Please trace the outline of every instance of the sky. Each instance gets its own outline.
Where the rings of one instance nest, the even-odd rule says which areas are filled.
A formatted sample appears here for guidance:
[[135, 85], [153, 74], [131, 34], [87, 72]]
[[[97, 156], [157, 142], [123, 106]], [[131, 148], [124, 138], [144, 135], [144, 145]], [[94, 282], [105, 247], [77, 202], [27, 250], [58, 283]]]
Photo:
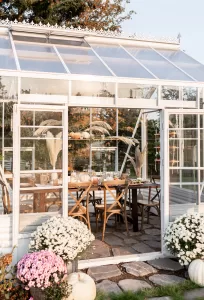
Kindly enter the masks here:
[[181, 49], [183, 50], [197, 60], [204, 64], [204, 0], [132, 0], [128, 6], [126, 3], [126, 8], [130, 10], [135, 10], [137, 14], [132, 16], [132, 20], [124, 21], [122, 28], [124, 32], [132, 34], [134, 33], [150, 35], [158, 37], [164, 36], [177, 37], [180, 32], [181, 36]]

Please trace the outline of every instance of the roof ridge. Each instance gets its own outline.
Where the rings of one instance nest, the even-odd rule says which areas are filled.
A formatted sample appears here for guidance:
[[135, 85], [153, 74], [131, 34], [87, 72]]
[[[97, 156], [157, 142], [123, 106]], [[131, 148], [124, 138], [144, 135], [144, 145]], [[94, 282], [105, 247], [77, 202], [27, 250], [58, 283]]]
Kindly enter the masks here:
[[0, 26], [5, 26], [9, 27], [16, 26], [25, 26], [28, 28], [35, 28], [48, 30], [53, 29], [59, 31], [68, 32], [83, 33], [89, 35], [93, 35], [103, 37], [111, 37], [135, 40], [136, 41], [142, 41], [163, 43], [174, 44], [180, 44], [179, 38], [171, 37], [157, 37], [148, 35], [133, 33], [135, 34], [127, 34], [123, 32], [113, 31], [108, 30], [106, 31], [102, 30], [90, 29], [88, 27], [84, 28], [80, 27], [81, 26], [75, 27], [72, 26], [68, 27], [64, 25], [60, 26], [56, 24], [54, 25], [50, 25], [49, 23], [45, 24], [43, 24], [40, 22], [37, 24], [33, 22], [33, 21], [29, 23], [24, 20], [23, 22], [20, 22], [16, 20], [14, 21], [9, 21], [9, 19], [5, 19], [5, 20], [0, 19]]

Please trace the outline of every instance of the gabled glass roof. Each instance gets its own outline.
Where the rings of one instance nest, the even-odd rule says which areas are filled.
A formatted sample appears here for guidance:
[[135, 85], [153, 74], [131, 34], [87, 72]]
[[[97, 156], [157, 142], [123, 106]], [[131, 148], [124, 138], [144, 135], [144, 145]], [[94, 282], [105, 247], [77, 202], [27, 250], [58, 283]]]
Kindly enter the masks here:
[[17, 70], [17, 66], [20, 66], [20, 70], [35, 72], [42, 72], [66, 74], [68, 73], [75, 74], [103, 76], [111, 76], [131, 78], [154, 79], [184, 81], [199, 81], [204, 82], [204, 66], [180, 50], [156, 49], [148, 47], [124, 46], [117, 44], [87, 43], [82, 37], [80, 41], [75, 41], [73, 37], [73, 44], [70, 36], [66, 38], [70, 40], [67, 42], [65, 37], [61, 40], [52, 38], [45, 40], [48, 42], [38, 42], [39, 39], [35, 38], [32, 41], [31, 37], [27, 38], [23, 35], [23, 40], [14, 38], [14, 41], [10, 41], [10, 37], [6, 35], [0, 35], [0, 69]]

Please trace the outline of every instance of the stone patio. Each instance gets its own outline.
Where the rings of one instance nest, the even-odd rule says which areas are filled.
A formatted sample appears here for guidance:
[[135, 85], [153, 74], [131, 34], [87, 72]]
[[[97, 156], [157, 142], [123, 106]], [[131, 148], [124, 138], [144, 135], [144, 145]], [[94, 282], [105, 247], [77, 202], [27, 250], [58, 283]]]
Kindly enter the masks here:
[[[155, 215], [150, 215], [150, 224], [144, 224], [143, 231], [133, 232], [131, 224], [129, 222], [129, 237], [125, 229], [125, 225], [119, 222], [116, 230], [115, 225], [115, 220], [110, 220], [107, 225], [104, 242], [101, 241], [102, 235], [101, 229], [99, 226], [99, 230], [96, 234], [95, 229], [95, 219], [93, 215], [91, 218], [91, 227], [92, 231], [95, 235], [96, 239], [85, 253], [81, 257], [81, 259], [87, 259], [102, 258], [106, 257], [127, 255], [139, 253], [145, 253], [156, 252], [161, 250], [161, 240], [160, 225], [160, 221], [159, 217]], [[139, 227], [140, 225], [140, 216], [139, 218]]]
[[[121, 293], [124, 291], [129, 291], [136, 292], [142, 289], [149, 288], [157, 286], [164, 286], [172, 284], [178, 284], [186, 280], [188, 275], [186, 271], [176, 260], [167, 258], [162, 258], [162, 259], [147, 261], [149, 262], [135, 262], [125, 263], [118, 265], [112, 265], [90, 268], [88, 270], [84, 270], [88, 274], [95, 280], [96, 284], [97, 290], [102, 292], [106, 294], [111, 293]], [[204, 288], [200, 288], [191, 291], [187, 291], [184, 296], [184, 300], [189, 300], [204, 299]], [[166, 297], [162, 297], [150, 298], [146, 300], [173, 300], [167, 296]]]

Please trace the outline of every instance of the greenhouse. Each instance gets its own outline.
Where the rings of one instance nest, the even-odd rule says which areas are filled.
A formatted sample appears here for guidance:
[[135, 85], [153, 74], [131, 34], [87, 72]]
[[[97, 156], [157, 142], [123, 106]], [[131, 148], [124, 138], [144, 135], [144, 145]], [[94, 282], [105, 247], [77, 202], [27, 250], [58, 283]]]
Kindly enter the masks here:
[[[1, 162], [0, 171], [1, 194], [0, 207], [0, 247], [2, 252], [8, 252], [16, 245], [16, 261], [27, 251], [31, 233], [48, 218], [57, 215], [78, 217], [85, 220], [96, 237], [95, 247], [83, 256], [79, 264], [80, 268], [121, 262], [152, 259], [164, 256], [166, 252], [161, 237], [169, 222], [186, 212], [202, 212], [204, 205], [204, 111], [203, 107], [204, 85], [204, 66], [181, 50], [179, 39], [138, 36], [128, 36], [114, 32], [62, 27], [30, 23], [0, 21], [0, 120], [1, 124], [0, 153]], [[111, 216], [116, 211], [110, 210], [111, 217], [107, 216], [106, 225], [97, 226], [102, 209], [104, 198], [111, 207], [114, 202], [120, 205], [125, 218]], [[123, 198], [116, 192], [109, 192], [106, 182], [128, 179], [132, 181], [127, 188], [127, 197]], [[78, 206], [77, 212], [69, 208]], [[84, 184], [90, 182], [89, 187]]]

